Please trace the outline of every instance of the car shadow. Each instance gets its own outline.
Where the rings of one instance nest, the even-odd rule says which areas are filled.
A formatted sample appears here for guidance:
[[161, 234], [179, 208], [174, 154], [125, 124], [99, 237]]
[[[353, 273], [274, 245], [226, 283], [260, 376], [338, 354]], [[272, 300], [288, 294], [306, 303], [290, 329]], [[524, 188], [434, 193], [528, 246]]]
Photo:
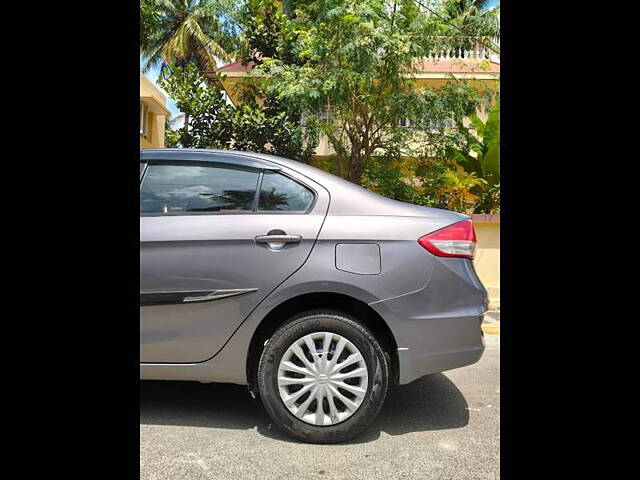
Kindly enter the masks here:
[[[148, 425], [164, 425], [238, 429], [243, 430], [257, 428], [258, 433], [266, 437], [286, 442], [298, 442], [275, 427], [260, 402], [252, 399], [245, 386], [226, 384], [204, 384], [188, 382], [140, 381], [140, 423]], [[467, 402], [458, 388], [443, 374], [434, 374], [415, 381], [410, 384], [396, 387], [389, 392], [383, 408], [374, 423], [361, 435], [346, 443], [357, 444], [376, 440], [382, 432], [395, 436], [413, 432], [460, 428], [468, 425], [469, 415]]]

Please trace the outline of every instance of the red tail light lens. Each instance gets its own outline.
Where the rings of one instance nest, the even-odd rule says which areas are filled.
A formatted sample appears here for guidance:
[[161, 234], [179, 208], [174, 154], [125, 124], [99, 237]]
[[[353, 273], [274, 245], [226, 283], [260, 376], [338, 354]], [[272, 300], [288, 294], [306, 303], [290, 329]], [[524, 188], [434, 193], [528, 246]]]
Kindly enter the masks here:
[[473, 259], [476, 245], [476, 234], [471, 220], [467, 219], [431, 233], [418, 239], [419, 244], [435, 256], [444, 257], [457, 257]]

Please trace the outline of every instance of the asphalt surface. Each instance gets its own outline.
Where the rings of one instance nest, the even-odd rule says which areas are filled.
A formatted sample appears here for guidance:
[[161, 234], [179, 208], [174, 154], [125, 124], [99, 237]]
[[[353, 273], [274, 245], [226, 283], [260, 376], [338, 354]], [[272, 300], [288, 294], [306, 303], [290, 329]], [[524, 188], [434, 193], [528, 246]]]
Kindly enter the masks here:
[[274, 426], [260, 404], [249, 396], [245, 387], [231, 385], [141, 381], [140, 427], [140, 471], [142, 479], [261, 479], [347, 479], [351, 480], [390, 479], [499, 479], [500, 429], [499, 336], [488, 336], [485, 354], [478, 364], [424, 378], [391, 392], [379, 416], [367, 432], [350, 442], [338, 445], [309, 445], [292, 440]]

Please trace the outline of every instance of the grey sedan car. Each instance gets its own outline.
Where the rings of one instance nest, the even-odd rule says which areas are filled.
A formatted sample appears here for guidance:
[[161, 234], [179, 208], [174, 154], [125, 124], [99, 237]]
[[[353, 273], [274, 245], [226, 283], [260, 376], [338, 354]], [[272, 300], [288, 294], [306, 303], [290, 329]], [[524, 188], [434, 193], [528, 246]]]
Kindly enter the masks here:
[[469, 216], [390, 200], [309, 165], [269, 155], [221, 150], [166, 149], [140, 151], [140, 379], [244, 383], [259, 398], [276, 425], [292, 436], [307, 442], [332, 443], [355, 437], [370, 425], [383, 405], [388, 388], [413, 381], [425, 375], [465, 366], [478, 361], [485, 348], [481, 325], [487, 306], [487, 295], [473, 268], [476, 235]]

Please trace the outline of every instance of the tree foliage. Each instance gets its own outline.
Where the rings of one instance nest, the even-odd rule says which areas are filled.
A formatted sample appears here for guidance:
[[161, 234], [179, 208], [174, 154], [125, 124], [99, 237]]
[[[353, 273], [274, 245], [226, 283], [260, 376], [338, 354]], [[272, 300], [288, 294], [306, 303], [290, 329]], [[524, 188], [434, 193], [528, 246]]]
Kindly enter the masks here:
[[484, 191], [495, 187], [489, 187], [484, 179], [478, 177], [474, 172], [467, 173], [448, 158], [424, 157], [423, 158], [405, 159], [401, 161], [385, 162], [379, 158], [374, 159], [363, 174], [363, 186], [371, 190], [394, 199], [415, 204], [436, 208], [440, 208], [467, 213], [494, 213], [499, 206], [499, 184], [497, 188], [497, 201], [490, 205], [486, 201], [487, 197]]
[[166, 128], [166, 140], [177, 146], [188, 148], [227, 148], [273, 154], [309, 163], [318, 139], [317, 130], [311, 125], [302, 126], [299, 122], [294, 122], [272, 102], [266, 102], [261, 105], [252, 103], [235, 106], [226, 101], [222, 90], [216, 85], [206, 83], [205, 78], [192, 63], [184, 67], [174, 66], [166, 78], [160, 80], [160, 84], [175, 101], [178, 109], [185, 114], [185, 124], [179, 132]]
[[449, 156], [467, 171], [474, 174], [485, 182], [485, 187], [473, 189], [479, 193], [480, 197], [477, 207], [481, 213], [489, 213], [499, 206], [500, 162], [500, 103], [498, 102], [489, 110], [486, 122], [483, 122], [476, 114], [469, 116], [470, 128], [466, 127], [461, 123], [458, 128], [464, 138], [462, 146], [449, 149]]
[[489, 112], [485, 123], [475, 114], [469, 116], [471, 128], [465, 127], [462, 122], [458, 123], [458, 128], [464, 138], [463, 148], [451, 148], [449, 152], [452, 158], [468, 172], [474, 172], [478, 177], [483, 178], [490, 184], [500, 183], [500, 104], [498, 101]]
[[[419, 126], [446, 118], [457, 121], [474, 112], [479, 101], [478, 91], [458, 80], [442, 88], [417, 88], [414, 76], [415, 60], [423, 57], [440, 47], [441, 20], [421, 11], [412, 0], [393, 2], [377, 0], [362, 2], [355, 0], [318, 0], [298, 4], [294, 17], [282, 16], [281, 31], [296, 33], [296, 43], [289, 53], [295, 57], [294, 63], [275, 57], [262, 56], [260, 70], [269, 74], [266, 91], [284, 104], [314, 116], [336, 151], [337, 173], [355, 183], [360, 184], [365, 170], [374, 157], [399, 157], [414, 144], [421, 142], [432, 133], [401, 127], [401, 121]], [[441, 135], [439, 141], [448, 139]]]
[[454, 29], [458, 31], [462, 30], [465, 35], [479, 37], [487, 37], [493, 40], [499, 40], [500, 36], [500, 22], [499, 18], [500, 10], [499, 6], [495, 7], [490, 7], [491, 0], [444, 0], [441, 9], [445, 20], [450, 29], [449, 32], [453, 32]]
[[237, 36], [234, 30], [234, 25], [224, 21], [224, 3], [218, 0], [141, 0], [140, 5], [140, 54], [146, 60], [143, 70], [148, 71], [152, 66], [161, 65], [163, 75], [169, 66], [174, 64], [183, 65], [193, 61], [203, 73], [216, 71], [217, 67], [216, 58], [226, 61], [230, 59], [230, 52], [237, 48]]
[[246, 0], [238, 10], [236, 15], [237, 23], [242, 27], [242, 45], [239, 50], [239, 56], [244, 62], [253, 61], [261, 64], [262, 57], [279, 59], [287, 63], [297, 63], [297, 58], [295, 54], [298, 34], [290, 21], [292, 2], [290, 1], [284, 3], [279, 0]]

